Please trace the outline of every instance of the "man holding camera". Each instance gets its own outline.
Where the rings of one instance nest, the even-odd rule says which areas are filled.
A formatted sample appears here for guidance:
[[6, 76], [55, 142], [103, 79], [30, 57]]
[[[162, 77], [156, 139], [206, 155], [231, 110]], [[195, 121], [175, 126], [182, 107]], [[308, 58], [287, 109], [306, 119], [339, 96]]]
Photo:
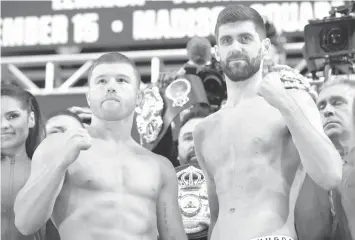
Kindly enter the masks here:
[[195, 128], [194, 137], [197, 159], [207, 178], [209, 203], [211, 213], [210, 240], [229, 239], [243, 240], [254, 239], [297, 239], [294, 224], [294, 209], [296, 200], [306, 172], [320, 186], [328, 190], [334, 189], [341, 182], [341, 157], [323, 131], [319, 113], [313, 100], [307, 91], [309, 87], [298, 74], [287, 68], [271, 68], [266, 76], [262, 75], [263, 57], [269, 53], [270, 41], [266, 37], [263, 19], [254, 9], [240, 5], [226, 7], [218, 16], [215, 32], [217, 42], [216, 53], [221, 62], [225, 75], [228, 94], [228, 101], [223, 109], [205, 119]]

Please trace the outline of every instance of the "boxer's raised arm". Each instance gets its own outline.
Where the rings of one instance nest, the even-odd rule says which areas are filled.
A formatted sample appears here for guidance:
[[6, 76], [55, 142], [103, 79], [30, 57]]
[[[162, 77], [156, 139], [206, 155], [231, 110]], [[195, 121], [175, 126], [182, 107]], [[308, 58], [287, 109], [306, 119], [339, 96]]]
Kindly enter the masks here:
[[217, 221], [219, 213], [219, 204], [218, 197], [216, 191], [216, 187], [215, 182], [213, 177], [208, 170], [204, 159], [201, 150], [202, 149], [200, 145], [202, 144], [201, 131], [198, 127], [194, 132], [193, 135], [195, 150], [198, 161], [201, 168], [204, 173], [205, 178], [207, 183], [207, 188], [209, 205], [210, 213], [210, 223], [208, 231], [208, 239], [211, 239], [212, 232], [215, 225]]
[[56, 158], [61, 158], [60, 150], [61, 142], [61, 134], [55, 134], [46, 138], [37, 149], [32, 159], [30, 176], [24, 187], [21, 189], [16, 198], [14, 206], [15, 216], [15, 225], [22, 234], [29, 235], [35, 232], [43, 226], [51, 216], [56, 199], [61, 190], [67, 166], [63, 166], [58, 163], [63, 161], [56, 161]]
[[285, 120], [301, 159], [302, 164], [305, 170], [309, 175], [318, 185], [327, 190], [334, 189], [340, 184], [342, 176], [342, 164], [341, 157], [329, 138], [326, 136], [324, 132], [320, 115], [315, 103], [306, 91], [294, 89], [287, 90], [289, 98], [285, 100], [284, 106], [280, 110]]
[[162, 187], [157, 201], [157, 221], [159, 236], [159, 240], [188, 240], [185, 232], [178, 202], [178, 185], [177, 181], [176, 172], [172, 164], [167, 159], [163, 158], [161, 162]]

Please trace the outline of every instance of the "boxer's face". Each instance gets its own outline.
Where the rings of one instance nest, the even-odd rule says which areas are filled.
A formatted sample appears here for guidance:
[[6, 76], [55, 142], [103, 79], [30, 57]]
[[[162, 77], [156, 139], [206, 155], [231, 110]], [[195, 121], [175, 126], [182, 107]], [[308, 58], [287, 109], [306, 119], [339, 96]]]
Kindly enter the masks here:
[[320, 93], [317, 101], [317, 105], [322, 117], [323, 127], [325, 132], [329, 138], [339, 138], [344, 140], [349, 139], [353, 131], [352, 116], [352, 107], [353, 101], [355, 94], [355, 90], [349, 86], [344, 84], [340, 84], [338, 85], [330, 86], [323, 89]]
[[95, 67], [92, 72], [90, 80], [90, 89], [88, 95], [88, 102], [93, 113], [98, 118], [109, 121], [115, 121], [127, 118], [129, 116], [133, 113], [137, 99], [137, 93], [139, 86], [137, 74], [132, 66], [126, 63], [108, 63], [110, 64], [103, 63]]
[[181, 127], [178, 138], [178, 159], [181, 165], [189, 163], [197, 162], [194, 145], [192, 133], [194, 129], [203, 119], [201, 118], [193, 118], [188, 121]]
[[47, 136], [56, 133], [64, 133], [64, 132], [76, 129], [81, 128], [83, 127], [81, 123], [76, 119], [73, 117], [66, 115], [57, 115], [59, 116], [55, 116], [49, 119], [46, 124], [46, 130]]
[[221, 63], [221, 67], [226, 75], [230, 80], [235, 82], [247, 80], [249, 78], [259, 71], [263, 56], [268, 53], [268, 50], [270, 46], [270, 40], [268, 39], [261, 40], [256, 30], [254, 23], [250, 21], [239, 21], [237, 22], [224, 24], [219, 27], [218, 44], [216, 51]]
[[1, 99], [1, 150], [3, 151], [7, 149], [15, 149], [19, 147], [26, 142], [29, 133], [29, 129], [35, 126], [35, 121], [33, 112], [29, 113], [27, 109], [23, 108], [21, 102], [12, 97], [4, 96]]

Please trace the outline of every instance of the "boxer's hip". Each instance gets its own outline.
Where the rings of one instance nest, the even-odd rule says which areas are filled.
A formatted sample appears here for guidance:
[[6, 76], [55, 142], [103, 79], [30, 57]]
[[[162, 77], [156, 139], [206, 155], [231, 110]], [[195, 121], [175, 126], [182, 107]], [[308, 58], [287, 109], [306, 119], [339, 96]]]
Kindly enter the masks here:
[[272, 235], [273, 236], [256, 237], [258, 238], [249, 239], [252, 240], [296, 240], [291, 237], [286, 236], [282, 235]]

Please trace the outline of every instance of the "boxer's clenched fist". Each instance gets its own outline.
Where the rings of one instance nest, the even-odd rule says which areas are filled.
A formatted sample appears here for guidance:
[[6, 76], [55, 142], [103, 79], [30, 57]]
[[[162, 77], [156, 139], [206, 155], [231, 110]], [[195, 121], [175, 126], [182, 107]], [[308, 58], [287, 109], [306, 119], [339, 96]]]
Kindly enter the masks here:
[[258, 87], [258, 95], [262, 96], [269, 104], [276, 108], [279, 108], [282, 104], [287, 95], [284, 85], [281, 80], [280, 75], [278, 72], [271, 72], [264, 76]]
[[79, 156], [80, 152], [84, 150], [88, 150], [91, 146], [92, 142], [92, 139], [87, 130], [82, 128], [81, 128], [71, 131], [67, 131], [69, 132], [64, 133], [64, 137], [63, 141], [64, 147], [63, 152], [64, 150], [64, 159], [65, 163], [69, 165], [73, 163], [77, 158]]

